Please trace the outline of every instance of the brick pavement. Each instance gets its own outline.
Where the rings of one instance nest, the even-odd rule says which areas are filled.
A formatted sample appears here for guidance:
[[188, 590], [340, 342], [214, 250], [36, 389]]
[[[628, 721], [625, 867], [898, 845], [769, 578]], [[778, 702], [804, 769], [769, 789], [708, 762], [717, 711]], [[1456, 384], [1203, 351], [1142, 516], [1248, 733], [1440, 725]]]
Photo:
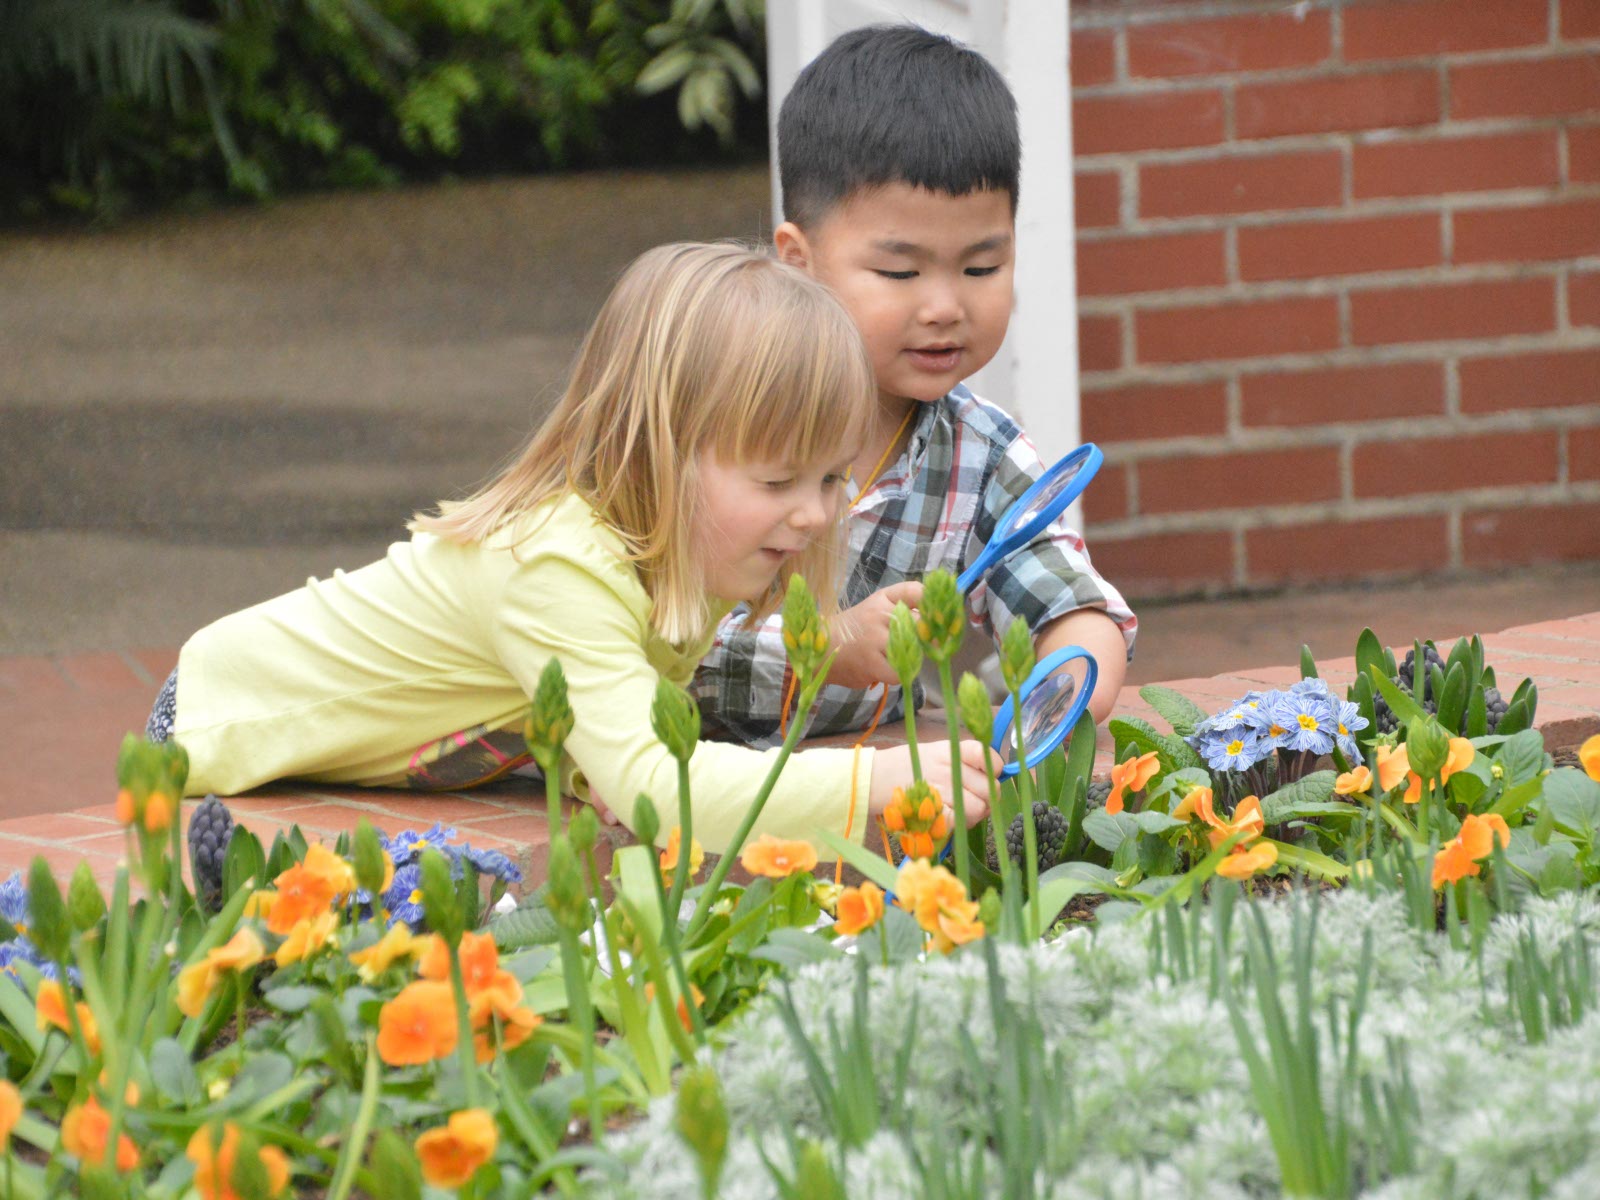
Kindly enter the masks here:
[[[175, 649], [65, 656], [0, 658], [0, 717], [12, 747], [22, 747], [0, 779], [0, 879], [42, 853], [63, 879], [85, 859], [103, 884], [110, 884], [123, 852], [124, 836], [113, 816], [115, 754], [124, 732], [141, 728], [153, 695], [177, 658]], [[362, 815], [386, 833], [444, 822], [477, 847], [504, 851], [522, 868], [529, 883], [542, 879], [549, 833], [544, 797], [535, 781], [514, 779], [470, 792], [431, 794], [300, 785], [271, 786], [228, 801], [235, 817], [268, 843], [278, 831], [297, 824], [313, 841], [353, 829]], [[1539, 689], [1538, 724], [1552, 748], [1574, 745], [1600, 729], [1600, 612], [1516, 627], [1485, 637], [1486, 655], [1504, 684], [1532, 675]], [[1254, 688], [1284, 686], [1298, 678], [1297, 665], [1241, 670], [1219, 676], [1176, 680], [1168, 684], [1209, 711]], [[1319, 662], [1321, 673], [1336, 689], [1346, 686], [1353, 673], [1353, 659]], [[1118, 713], [1143, 717], [1166, 728], [1130, 686], [1119, 699]], [[900, 726], [880, 729], [874, 741], [889, 745], [903, 736]], [[1108, 767], [1104, 747], [1099, 769]]]

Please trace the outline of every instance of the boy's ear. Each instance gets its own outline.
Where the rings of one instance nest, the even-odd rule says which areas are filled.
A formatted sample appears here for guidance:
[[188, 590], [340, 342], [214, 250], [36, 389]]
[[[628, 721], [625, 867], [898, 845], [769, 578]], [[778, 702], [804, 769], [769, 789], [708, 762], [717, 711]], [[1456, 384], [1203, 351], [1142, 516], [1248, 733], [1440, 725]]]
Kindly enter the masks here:
[[780, 261], [804, 270], [810, 270], [811, 248], [805, 234], [798, 225], [790, 221], [785, 221], [776, 228], [773, 235], [774, 248]]

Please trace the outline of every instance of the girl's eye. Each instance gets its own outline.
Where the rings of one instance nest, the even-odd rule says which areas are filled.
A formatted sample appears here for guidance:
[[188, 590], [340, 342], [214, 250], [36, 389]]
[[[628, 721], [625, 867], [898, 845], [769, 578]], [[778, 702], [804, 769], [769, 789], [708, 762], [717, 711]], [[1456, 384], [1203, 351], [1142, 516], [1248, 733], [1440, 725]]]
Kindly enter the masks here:
[[782, 490], [792, 485], [793, 479], [778, 479], [765, 481], [765, 485], [768, 489], [775, 490]]
[[970, 267], [965, 269], [965, 274], [972, 277], [985, 277], [993, 275], [1000, 269], [998, 265], [994, 266], [982, 267]]
[[837, 487], [842, 483], [843, 475], [839, 473], [832, 473], [825, 476], [823, 482], [825, 487]]
[[892, 280], [902, 281], [912, 279], [917, 275], [917, 271], [903, 271], [875, 270], [875, 273], [881, 277]]

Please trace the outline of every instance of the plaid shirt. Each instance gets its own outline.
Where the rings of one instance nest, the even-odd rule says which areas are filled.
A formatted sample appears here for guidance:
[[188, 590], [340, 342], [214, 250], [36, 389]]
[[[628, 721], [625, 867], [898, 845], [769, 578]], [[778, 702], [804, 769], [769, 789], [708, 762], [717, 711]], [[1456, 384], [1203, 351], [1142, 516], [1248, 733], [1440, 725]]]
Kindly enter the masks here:
[[[957, 575], [980, 554], [1004, 512], [1043, 473], [1043, 463], [1019, 425], [1003, 411], [959, 385], [938, 402], [925, 405], [915, 421], [907, 448], [864, 496], [852, 496], [849, 533], [852, 566], [841, 607], [854, 606], [885, 586], [922, 577], [941, 567]], [[1044, 533], [992, 567], [966, 596], [969, 620], [996, 642], [1013, 619], [1024, 619], [1036, 634], [1056, 618], [1081, 608], [1103, 609], [1121, 629], [1131, 658], [1138, 620], [1120, 594], [1094, 570], [1081, 536], [1059, 520]], [[737, 607], [721, 624], [692, 684], [708, 735], [774, 745], [788, 676], [779, 615], [747, 629], [742, 621], [747, 609]], [[825, 684], [809, 721], [808, 736], [866, 729], [877, 707], [882, 685], [863, 690]], [[903, 714], [902, 688], [890, 686], [883, 721], [897, 721]]]

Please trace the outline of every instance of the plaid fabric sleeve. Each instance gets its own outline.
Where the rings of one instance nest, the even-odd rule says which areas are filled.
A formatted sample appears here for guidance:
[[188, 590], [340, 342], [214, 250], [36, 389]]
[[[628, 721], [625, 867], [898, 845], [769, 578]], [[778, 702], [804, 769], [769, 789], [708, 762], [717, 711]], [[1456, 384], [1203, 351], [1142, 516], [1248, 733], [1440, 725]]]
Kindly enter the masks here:
[[[742, 607], [729, 614], [719, 626], [711, 649], [698, 668], [690, 689], [700, 708], [704, 735], [719, 740], [734, 740], [758, 747], [774, 747], [782, 742], [780, 711], [789, 690], [790, 677], [782, 636], [782, 618], [775, 614], [755, 626], [744, 621], [748, 610]], [[805, 733], [812, 737], [866, 729], [876, 711], [882, 688], [860, 690], [824, 684], [810, 717]], [[898, 720], [902, 714], [901, 688], [893, 687], [885, 705], [883, 722]]]
[[[1119, 592], [1094, 569], [1082, 537], [1059, 519], [1043, 533], [996, 564], [967, 596], [970, 610], [994, 638], [1014, 619], [1022, 618], [1035, 633], [1055, 619], [1081, 608], [1102, 609], [1119, 626], [1131, 661], [1139, 621]], [[992, 536], [1003, 513], [1043, 473], [1043, 464], [1028, 437], [1020, 434], [1004, 446], [987, 481], [965, 559], [969, 563]]]

